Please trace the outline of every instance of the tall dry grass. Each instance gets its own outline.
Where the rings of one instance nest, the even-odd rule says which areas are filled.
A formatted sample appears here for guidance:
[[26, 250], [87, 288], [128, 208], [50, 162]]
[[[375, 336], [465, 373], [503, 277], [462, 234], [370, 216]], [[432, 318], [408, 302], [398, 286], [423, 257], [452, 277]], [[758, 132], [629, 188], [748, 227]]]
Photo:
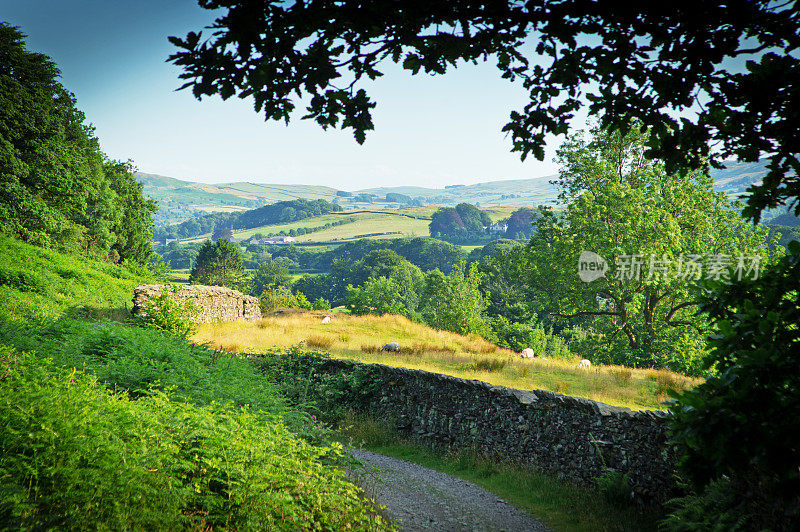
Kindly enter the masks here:
[[[669, 399], [669, 390], [681, 390], [701, 382], [664, 370], [642, 370], [616, 366], [593, 366], [590, 370], [578, 369], [578, 360], [538, 359], [521, 359], [512, 351], [501, 348], [476, 335], [464, 336], [434, 329], [399, 316], [353, 316], [337, 313], [330, 323], [323, 324], [322, 319], [328, 313], [321, 311], [309, 311], [266, 317], [258, 322], [230, 322], [201, 325], [194, 337], [194, 341], [207, 342], [217, 348], [240, 352], [266, 352], [298, 346], [305, 349], [329, 352], [333, 357], [425, 370], [520, 389], [540, 389], [584, 397], [610, 404], [638, 409], [664, 409], [663, 402]], [[381, 346], [392, 341], [400, 343], [400, 352], [381, 352]]]

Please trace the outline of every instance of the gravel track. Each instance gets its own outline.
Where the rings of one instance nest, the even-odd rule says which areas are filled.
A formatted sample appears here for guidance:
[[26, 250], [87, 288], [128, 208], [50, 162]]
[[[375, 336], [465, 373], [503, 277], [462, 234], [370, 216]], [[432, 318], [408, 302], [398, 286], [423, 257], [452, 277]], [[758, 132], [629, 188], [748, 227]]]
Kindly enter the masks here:
[[438, 531], [533, 531], [542, 532], [551, 530], [543, 524], [494, 495], [467, 481], [405, 461], [362, 450], [351, 449], [353, 456], [363, 463], [365, 467], [349, 471], [348, 476], [385, 509], [385, 513], [392, 519], [397, 520], [398, 528], [403, 531], [433, 530]]

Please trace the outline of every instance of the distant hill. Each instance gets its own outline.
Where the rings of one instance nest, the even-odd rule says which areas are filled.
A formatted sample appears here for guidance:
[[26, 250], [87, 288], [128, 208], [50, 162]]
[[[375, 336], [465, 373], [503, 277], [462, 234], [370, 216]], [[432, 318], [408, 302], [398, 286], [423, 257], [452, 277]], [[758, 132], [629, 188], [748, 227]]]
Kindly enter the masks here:
[[[180, 180], [169, 177], [139, 172], [135, 177], [144, 184], [144, 193], [159, 201], [159, 210], [156, 216], [156, 225], [179, 223], [205, 213], [242, 211], [285, 200], [300, 199], [323, 199], [337, 203], [347, 210], [352, 209], [398, 208], [405, 205], [384, 201], [387, 193], [401, 194], [415, 200], [417, 205], [423, 204], [435, 206], [454, 205], [464, 202], [483, 206], [530, 206], [554, 202], [557, 194], [557, 188], [549, 182], [557, 176], [552, 175], [528, 179], [503, 180], [467, 185], [451, 185], [442, 189], [408, 186], [370, 188], [351, 192], [340, 191], [331, 187], [307, 185], [277, 184], [265, 184], [245, 182], [206, 184]], [[717, 189], [732, 197], [739, 197], [752, 184], [759, 183], [766, 172], [766, 162], [742, 163], [728, 161], [724, 169], [710, 171]]]
[[144, 194], [158, 201], [159, 209], [155, 219], [157, 225], [172, 224], [181, 222], [199, 215], [214, 212], [232, 212], [252, 209], [280, 201], [299, 199], [324, 199], [330, 201], [336, 198], [336, 189], [328, 187], [308, 185], [294, 185], [266, 184], [242, 182], [217, 184], [208, 184], [185, 181], [161, 175], [138, 172], [134, 175], [144, 186]]

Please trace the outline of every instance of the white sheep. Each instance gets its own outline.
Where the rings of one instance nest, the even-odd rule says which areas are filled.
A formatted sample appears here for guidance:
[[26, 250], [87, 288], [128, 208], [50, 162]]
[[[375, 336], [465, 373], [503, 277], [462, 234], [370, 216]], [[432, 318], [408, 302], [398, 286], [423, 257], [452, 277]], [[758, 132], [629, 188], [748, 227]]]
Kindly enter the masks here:
[[522, 358], [534, 358], [535, 356], [534, 351], [530, 348], [526, 348], [521, 351], [520, 356]]
[[325, 316], [322, 321], [323, 324], [326, 324], [331, 322], [331, 317], [329, 316]]
[[587, 370], [591, 368], [591, 362], [587, 359], [582, 359], [579, 363], [578, 367], [580, 368], [578, 369], [587, 369]]

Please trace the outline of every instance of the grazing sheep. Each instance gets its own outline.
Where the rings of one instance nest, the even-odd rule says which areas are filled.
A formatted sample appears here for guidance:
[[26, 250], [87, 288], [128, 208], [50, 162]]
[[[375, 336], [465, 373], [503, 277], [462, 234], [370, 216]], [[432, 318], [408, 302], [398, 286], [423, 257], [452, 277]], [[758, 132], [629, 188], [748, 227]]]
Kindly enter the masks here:
[[396, 342], [389, 342], [384, 345], [381, 349], [381, 351], [394, 352], [398, 352], [400, 351], [400, 347], [398, 343]]
[[326, 316], [322, 319], [322, 323], [325, 324], [329, 323], [331, 322], [331, 318], [330, 316]]
[[591, 367], [591, 362], [587, 359], [582, 359], [579, 363], [579, 369], [590, 369]]
[[534, 351], [530, 348], [526, 348], [521, 351], [520, 356], [522, 358], [534, 358], [535, 356]]

